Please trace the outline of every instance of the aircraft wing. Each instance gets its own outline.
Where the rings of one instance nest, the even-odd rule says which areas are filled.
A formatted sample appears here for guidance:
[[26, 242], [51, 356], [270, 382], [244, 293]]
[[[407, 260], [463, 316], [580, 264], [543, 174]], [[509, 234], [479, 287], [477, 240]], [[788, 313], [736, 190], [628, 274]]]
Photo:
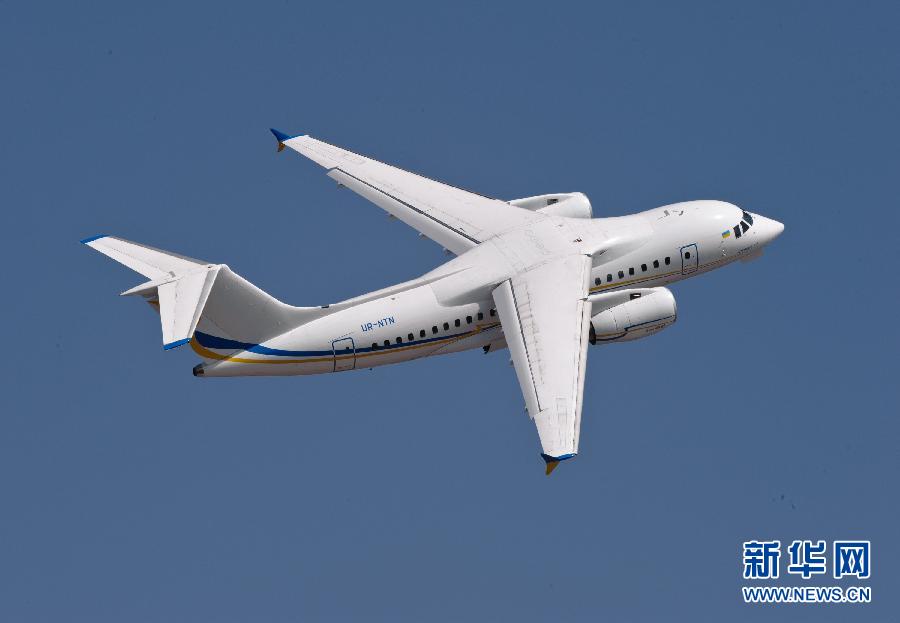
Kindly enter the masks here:
[[542, 215], [438, 181], [417, 174], [349, 151], [305, 135], [292, 137], [273, 129], [273, 133], [279, 141], [279, 152], [286, 146], [326, 168], [328, 176], [367, 199], [450, 251], [458, 255], [491, 237], [521, 225], [541, 219]]
[[574, 457], [578, 450], [591, 306], [587, 300], [592, 257], [584, 255], [573, 255], [547, 262], [517, 275], [501, 284], [492, 293], [529, 415], [536, 424], [549, 476], [559, 461]]

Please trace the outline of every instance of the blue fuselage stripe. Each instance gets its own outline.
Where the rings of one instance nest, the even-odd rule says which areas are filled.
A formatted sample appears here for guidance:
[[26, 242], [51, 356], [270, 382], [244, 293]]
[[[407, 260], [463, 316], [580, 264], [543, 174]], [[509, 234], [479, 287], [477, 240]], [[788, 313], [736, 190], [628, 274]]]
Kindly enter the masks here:
[[[244, 351], [266, 355], [292, 357], [302, 357], [333, 356], [333, 350], [327, 350], [307, 351], [276, 349], [257, 344], [238, 341], [196, 331], [195, 337], [201, 346], [214, 349]], [[355, 352], [359, 353], [387, 351], [392, 349], [424, 344], [449, 339], [467, 337], [477, 332], [477, 328], [459, 334], [434, 336], [434, 337], [385, 345], [380, 345], [375, 348], [370, 347], [356, 347]], [[489, 324], [484, 329], [493, 328]]]

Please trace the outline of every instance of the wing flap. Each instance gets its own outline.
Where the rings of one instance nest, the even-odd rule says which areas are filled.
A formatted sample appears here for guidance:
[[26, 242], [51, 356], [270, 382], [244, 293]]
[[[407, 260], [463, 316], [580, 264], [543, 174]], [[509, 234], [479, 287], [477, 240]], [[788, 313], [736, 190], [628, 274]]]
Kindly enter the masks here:
[[520, 386], [530, 417], [535, 421], [545, 459], [549, 464], [575, 455], [578, 449], [591, 305], [586, 301], [591, 263], [590, 256], [574, 255], [545, 263], [517, 275], [496, 288], [493, 294]]
[[344, 186], [380, 207], [414, 229], [433, 240], [437, 241], [450, 251], [458, 255], [478, 244], [477, 240], [426, 212], [381, 189], [339, 169], [332, 169], [327, 175]]
[[328, 175], [343, 185], [379, 206], [452, 252], [460, 254], [489, 238], [514, 228], [543, 219], [544, 215], [513, 206], [505, 202], [480, 195], [367, 157], [305, 135], [292, 137], [276, 133], [280, 145], [288, 147], [329, 170]]

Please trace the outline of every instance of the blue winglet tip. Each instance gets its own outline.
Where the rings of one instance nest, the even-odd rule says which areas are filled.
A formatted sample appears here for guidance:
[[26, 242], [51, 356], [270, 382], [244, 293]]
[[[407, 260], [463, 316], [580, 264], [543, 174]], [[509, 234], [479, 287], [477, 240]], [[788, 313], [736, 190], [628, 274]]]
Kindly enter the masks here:
[[164, 350], [168, 350], [176, 348], [190, 342], [191, 338], [187, 338], [185, 339], [179, 340], [165, 344], [163, 345]]
[[558, 462], [570, 459], [576, 456], [576, 453], [572, 453], [561, 455], [556, 457], [541, 453], [541, 457], [544, 459], [545, 463], [549, 463]]
[[571, 453], [558, 456], [553, 456], [542, 453], [541, 456], [544, 459], [546, 466], [545, 474], [549, 477], [559, 464], [562, 461], [573, 458], [577, 454]]
[[82, 244], [87, 244], [94, 241], [102, 238], [107, 237], [107, 234], [99, 234], [94, 236], [93, 236], [80, 240], [81, 245]]
[[296, 137], [298, 135], [289, 135], [282, 132], [274, 128], [270, 128], [270, 130], [274, 136], [275, 136], [279, 143], [282, 143], [286, 141]]

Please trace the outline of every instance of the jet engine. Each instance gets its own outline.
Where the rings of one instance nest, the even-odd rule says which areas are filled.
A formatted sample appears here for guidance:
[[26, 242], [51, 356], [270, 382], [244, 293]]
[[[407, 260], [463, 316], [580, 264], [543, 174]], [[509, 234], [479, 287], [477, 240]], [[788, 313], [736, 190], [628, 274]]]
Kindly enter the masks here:
[[555, 216], [592, 219], [592, 207], [587, 196], [579, 192], [573, 193], [561, 193], [536, 196], [509, 201], [509, 204], [522, 208]]
[[631, 341], [652, 335], [673, 324], [677, 317], [677, 309], [674, 296], [666, 287], [625, 290], [601, 294], [590, 298], [594, 311], [601, 310], [591, 318], [589, 333], [589, 340], [592, 345], [614, 342]]

